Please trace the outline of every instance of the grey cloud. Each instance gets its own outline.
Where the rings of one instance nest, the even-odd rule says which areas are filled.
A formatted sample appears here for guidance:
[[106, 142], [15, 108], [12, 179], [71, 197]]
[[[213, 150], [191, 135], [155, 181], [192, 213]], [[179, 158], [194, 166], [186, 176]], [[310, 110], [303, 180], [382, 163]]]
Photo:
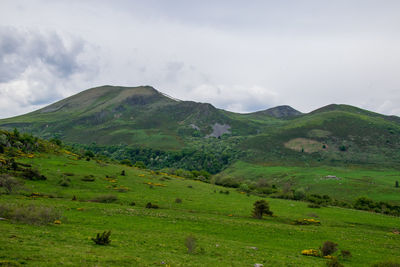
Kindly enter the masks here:
[[68, 46], [57, 33], [44, 33], [20, 30], [10, 27], [0, 27], [0, 83], [4, 83], [18, 78], [25, 71], [30, 67], [35, 67], [39, 65], [49, 70], [52, 74], [60, 77], [67, 78], [71, 75], [79, 71], [84, 67], [79, 62], [78, 57], [82, 52], [84, 48], [84, 42], [78, 38], [74, 40]]
[[[398, 75], [400, 68], [400, 15], [400, 1], [392, 0], [346, 0], [330, 1], [310, 0], [254, 1], [226, 0], [217, 1], [153, 0], [127, 0], [49, 1], [45, 0], [29, 1], [4, 1], [0, 10], [1, 25], [11, 25], [11, 28], [0, 28], [0, 94], [0, 117], [11, 113], [1, 110], [1, 104], [14, 101], [20, 106], [14, 109], [14, 115], [29, 110], [21, 108], [34, 103], [41, 103], [70, 95], [84, 89], [104, 84], [111, 84], [131, 86], [149, 84], [166, 93], [179, 99], [209, 102], [218, 107], [243, 112], [264, 109], [275, 105], [288, 104], [304, 113], [331, 103], [345, 103], [388, 114], [400, 114], [400, 81]], [[81, 39], [90, 41], [100, 47], [98, 51], [88, 51], [87, 42]], [[20, 30], [32, 25], [43, 32]], [[73, 32], [79, 39], [64, 38], [67, 32]], [[42, 29], [58, 31], [50, 33]]]

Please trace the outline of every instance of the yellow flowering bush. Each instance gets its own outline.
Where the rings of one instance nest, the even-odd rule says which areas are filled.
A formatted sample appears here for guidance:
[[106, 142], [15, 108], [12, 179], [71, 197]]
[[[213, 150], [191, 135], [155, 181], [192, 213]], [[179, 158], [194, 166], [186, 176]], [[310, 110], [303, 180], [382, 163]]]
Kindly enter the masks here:
[[319, 251], [314, 249], [305, 249], [307, 250], [302, 250], [301, 253], [302, 255], [309, 256], [319, 257], [320, 255]]
[[147, 182], [144, 184], [153, 185], [151, 186], [156, 186], [165, 187], [166, 185], [158, 183]]

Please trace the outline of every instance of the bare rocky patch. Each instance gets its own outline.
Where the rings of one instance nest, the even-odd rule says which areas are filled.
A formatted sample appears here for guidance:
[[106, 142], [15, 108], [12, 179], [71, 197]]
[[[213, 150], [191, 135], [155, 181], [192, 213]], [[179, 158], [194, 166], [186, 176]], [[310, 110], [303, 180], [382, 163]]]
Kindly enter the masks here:
[[211, 127], [213, 128], [213, 132], [210, 134], [206, 136], [206, 138], [211, 137], [215, 137], [217, 138], [223, 135], [224, 134], [229, 134], [232, 132], [229, 130], [231, 127], [231, 126], [227, 124], [222, 124], [216, 123]]

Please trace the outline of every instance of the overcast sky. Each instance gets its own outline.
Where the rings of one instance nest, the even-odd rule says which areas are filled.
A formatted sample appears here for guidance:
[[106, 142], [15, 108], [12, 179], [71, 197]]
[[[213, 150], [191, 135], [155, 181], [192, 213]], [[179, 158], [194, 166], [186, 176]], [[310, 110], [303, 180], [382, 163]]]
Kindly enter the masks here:
[[220, 1], [171, 0], [121, 1], [48, 0], [36, 1], [0, 0], [0, 119], [29, 112], [86, 89], [106, 84], [128, 86], [149, 85], [176, 98], [211, 103], [219, 108], [240, 112], [249, 112], [286, 104], [303, 112], [307, 112], [331, 103], [344, 103], [390, 115], [400, 115], [400, 1], [378, 0], [338, 0]]

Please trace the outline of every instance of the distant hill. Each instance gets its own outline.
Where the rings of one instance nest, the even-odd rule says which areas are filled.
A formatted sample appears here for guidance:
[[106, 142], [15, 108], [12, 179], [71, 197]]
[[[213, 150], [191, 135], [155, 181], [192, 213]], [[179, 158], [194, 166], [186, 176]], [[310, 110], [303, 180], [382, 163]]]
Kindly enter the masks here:
[[275, 107], [262, 111], [255, 112], [254, 114], [261, 115], [268, 115], [277, 118], [285, 118], [298, 116], [303, 114], [302, 113], [295, 109], [291, 107], [286, 105], [281, 105], [283, 106], [279, 106]]
[[[130, 87], [102, 86], [87, 90], [41, 109], [21, 116], [0, 120], [0, 127], [9, 130], [16, 129], [46, 138], [57, 138], [70, 143], [77, 143], [88, 146], [101, 146], [110, 153], [130, 158], [135, 161], [139, 152], [121, 153], [126, 147], [159, 150], [153, 157], [143, 157], [147, 164], [156, 167], [164, 167], [171, 159], [170, 151], [176, 151], [176, 161], [191, 158], [185, 162], [184, 168], [199, 169], [203, 168], [216, 172], [239, 158], [246, 161], [259, 163], [300, 164], [306, 163], [321, 164], [372, 164], [400, 166], [400, 118], [395, 116], [387, 116], [350, 106], [331, 104], [304, 115], [290, 106], [280, 106], [248, 114], [240, 114], [219, 109], [209, 104], [174, 99], [149, 86]], [[161, 152], [166, 153], [163, 160], [158, 156]], [[109, 146], [120, 146], [110, 151]], [[211, 165], [219, 166], [211, 169]], [[185, 151], [182, 155], [179, 151]]]

